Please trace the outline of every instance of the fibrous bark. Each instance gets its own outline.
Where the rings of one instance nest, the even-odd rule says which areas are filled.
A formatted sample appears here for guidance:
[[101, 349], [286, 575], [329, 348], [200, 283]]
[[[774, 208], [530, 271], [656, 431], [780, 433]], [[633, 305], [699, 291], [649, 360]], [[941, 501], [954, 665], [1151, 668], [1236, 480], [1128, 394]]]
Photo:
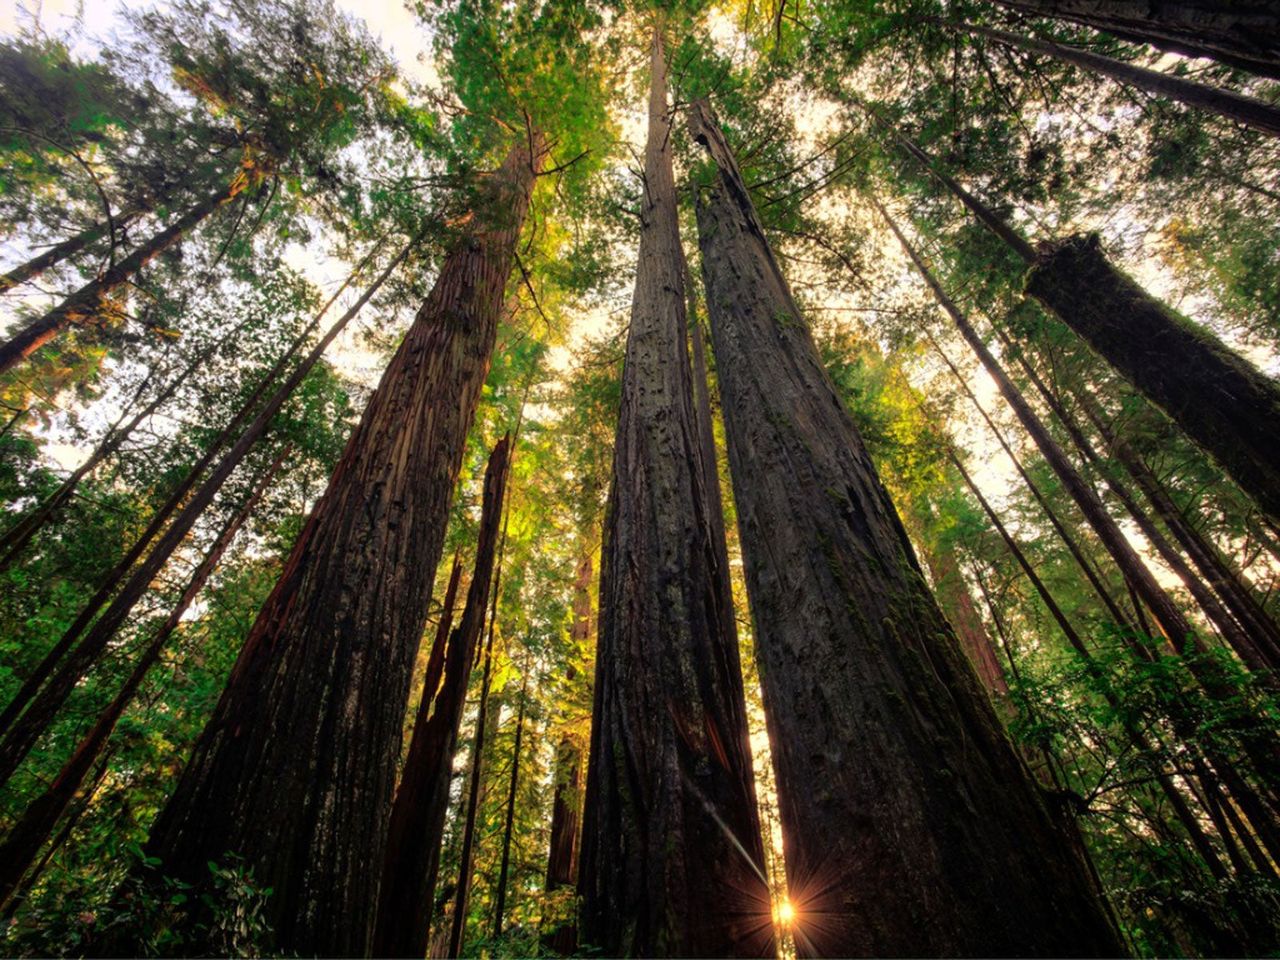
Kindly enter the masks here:
[[488, 179], [482, 206], [442, 264], [438, 278], [361, 417], [323, 497], [305, 526], [232, 671], [228, 685], [146, 847], [168, 874], [199, 886], [208, 874], [207, 862], [235, 853], [253, 870], [257, 882], [274, 889], [265, 911], [281, 951], [355, 957], [367, 953], [373, 928], [379, 873], [368, 865], [382, 863], [413, 661], [428, 610], [432, 575], [439, 560], [449, 503], [479, 394], [488, 369], [515, 248], [543, 151], [540, 137], [514, 148], [501, 169]]
[[790, 895], [797, 908], [796, 949], [813, 956], [927, 955], [1118, 955], [1125, 951], [1072, 840], [1053, 822], [924, 580], [902, 525], [853, 424], [820, 363], [813, 341], [774, 258], [725, 139], [704, 101], [690, 111], [692, 134], [709, 148], [720, 174], [698, 206], [700, 243], [743, 551], [778, 789]]
[[[423, 958], [429, 943], [435, 885], [438, 874], [441, 839], [449, 803], [450, 776], [472, 659], [484, 624], [484, 613], [492, 580], [497, 538], [510, 452], [509, 440], [504, 437], [492, 451], [486, 473], [475, 565], [460, 626], [449, 635], [457, 576], [451, 577], [439, 633], [430, 656], [424, 690], [407, 758], [391, 813], [385, 859], [382, 864], [378, 908], [371, 954], [381, 957]], [[443, 683], [437, 695], [434, 691], [443, 669]]]
[[603, 549], [593, 717], [579, 882], [582, 904], [580, 941], [610, 956], [755, 956], [771, 950], [770, 906], [748, 740], [744, 696], [731, 598], [725, 591], [726, 550], [715, 534], [691, 381], [664, 55], [661, 34], [655, 29], [651, 54], [651, 81], [640, 246]]

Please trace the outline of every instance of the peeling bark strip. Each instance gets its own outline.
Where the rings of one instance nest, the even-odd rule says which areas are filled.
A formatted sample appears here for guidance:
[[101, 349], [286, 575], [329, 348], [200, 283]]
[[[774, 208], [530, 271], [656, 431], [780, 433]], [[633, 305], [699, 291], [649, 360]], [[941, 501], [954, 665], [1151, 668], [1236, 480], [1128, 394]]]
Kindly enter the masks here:
[[88, 322], [96, 317], [106, 297], [129, 281], [153, 259], [182, 238], [194, 227], [235, 196], [237, 187], [233, 185], [214, 192], [187, 210], [181, 217], [111, 268], [102, 276], [87, 283], [52, 310], [16, 331], [13, 336], [0, 345], [0, 373], [3, 373], [47, 343], [67, 327]]
[[706, 102], [695, 103], [689, 114], [692, 134], [708, 148], [721, 174], [696, 212], [745, 564], [778, 787], [790, 895], [797, 909], [796, 949], [812, 956], [1115, 956], [1125, 952], [1070, 837], [1053, 823], [922, 576], [904, 530], [853, 423], [821, 366], [815, 347], [768, 244], [731, 152]]
[[485, 206], [445, 260], [437, 280], [390, 364], [245, 644], [223, 696], [147, 846], [168, 874], [199, 886], [208, 877], [207, 861], [242, 855], [260, 885], [274, 888], [266, 910], [281, 952], [362, 957], [370, 947], [378, 882], [385, 841], [412, 667], [430, 600], [431, 575], [438, 564], [451, 495], [479, 394], [489, 365], [506, 282], [542, 152], [541, 138], [534, 137], [534, 158], [522, 142], [488, 183]]
[[1193, 57], [1203, 57], [1263, 75], [1280, 78], [1280, 6], [1273, 0], [1235, 0], [1225, 3], [1220, 0], [997, 0], [1005, 6], [1029, 15], [1065, 20], [1110, 33], [1122, 39]]
[[1056, 314], [1100, 356], [1183, 429], [1274, 520], [1280, 522], [1280, 385], [1220, 342], [1211, 332], [1174, 312], [1109, 263], [1096, 236], [1073, 237], [1042, 250], [1029, 274], [1026, 289]]
[[715, 536], [693, 403], [672, 159], [665, 59], [660, 31], [655, 30], [652, 47], [644, 212], [602, 561], [595, 695], [580, 869], [581, 941], [609, 956], [760, 956], [772, 951], [770, 907], [754, 788], [735, 624], [722, 573], [728, 562], [723, 541]]
[[511, 445], [505, 436], [495, 447], [487, 465], [475, 564], [461, 622], [448, 638], [447, 654], [443, 653], [457, 582], [452, 576], [440, 633], [430, 659], [435, 664], [437, 649], [443, 654], [444, 681], [428, 717], [434, 686], [430, 665], [405, 767], [391, 813], [372, 948], [372, 956], [422, 959], [427, 953], [442, 834], [449, 804], [450, 776], [473, 654], [484, 624], [484, 612], [491, 584]]

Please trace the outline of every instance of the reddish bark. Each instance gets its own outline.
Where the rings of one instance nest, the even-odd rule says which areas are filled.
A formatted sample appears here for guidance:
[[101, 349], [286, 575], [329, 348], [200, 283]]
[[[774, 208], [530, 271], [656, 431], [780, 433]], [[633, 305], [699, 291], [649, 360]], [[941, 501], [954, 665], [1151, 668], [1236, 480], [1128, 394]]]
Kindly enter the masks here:
[[[516, 245], [544, 149], [538, 136], [516, 147], [480, 193], [482, 204], [444, 260], [435, 284], [386, 371], [271, 595], [261, 609], [223, 695], [173, 796], [154, 826], [147, 848], [169, 874], [199, 887], [207, 880], [207, 862], [236, 853], [253, 869], [257, 882], [274, 890], [265, 910], [280, 951], [357, 957], [369, 951], [379, 878], [385, 846], [412, 667], [430, 601], [430, 575], [438, 565], [453, 487], [490, 359]], [[199, 897], [191, 897], [192, 913], [199, 914]]]
[[[448, 808], [451, 770], [474, 651], [484, 624], [484, 613], [492, 580], [500, 514], [508, 471], [510, 444], [506, 437], [493, 449], [486, 471], [481, 521], [477, 541], [475, 564], [463, 614], [457, 630], [449, 634], [458, 566], [456, 562], [445, 601], [445, 610], [428, 665], [428, 674], [405, 766], [392, 809], [381, 879], [372, 954], [379, 957], [424, 958], [430, 937], [434, 889], [438, 873], [441, 838]], [[433, 676], [438, 682], [441, 672], [430, 667], [438, 658], [443, 670], [443, 684], [433, 699]]]

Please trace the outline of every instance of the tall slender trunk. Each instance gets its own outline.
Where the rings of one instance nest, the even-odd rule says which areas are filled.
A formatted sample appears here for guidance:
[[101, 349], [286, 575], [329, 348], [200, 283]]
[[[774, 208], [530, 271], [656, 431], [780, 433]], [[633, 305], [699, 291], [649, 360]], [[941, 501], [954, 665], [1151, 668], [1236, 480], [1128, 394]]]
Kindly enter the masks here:
[[1161, 303], [1107, 260], [1096, 235], [1075, 236], [1034, 249], [1016, 230], [951, 177], [936, 168], [928, 154], [865, 104], [865, 112], [1029, 266], [1025, 290], [1044, 304], [1098, 355], [1133, 385], [1138, 392], [1167, 415], [1226, 472], [1272, 521], [1280, 521], [1280, 402], [1280, 385], [1221, 342], [1212, 332]]
[[[8, 568], [21, 554], [40, 529], [54, 517], [59, 509], [69, 502], [83, 479], [100, 464], [113, 455], [141, 424], [158, 410], [223, 343], [218, 342], [201, 351], [146, 404], [123, 425], [118, 421], [106, 434], [90, 456], [65, 479], [61, 485], [32, 511], [0, 537], [0, 572]], [[236, 336], [250, 321], [247, 317], [225, 338], [224, 342]]]
[[[385, 857], [382, 863], [376, 924], [371, 947], [373, 956], [421, 959], [427, 955], [433, 910], [434, 891], [439, 869], [441, 840], [448, 809], [452, 765], [474, 652], [484, 625], [484, 614], [493, 577], [494, 560], [510, 455], [510, 442], [506, 437], [493, 450], [486, 470], [481, 521], [471, 582], [459, 628], [450, 633], [458, 566], [456, 562], [444, 603], [444, 613], [429, 661], [424, 690], [403, 773], [392, 808]], [[438, 694], [434, 692], [442, 669], [444, 678]]]
[[[544, 146], [537, 135], [513, 149], [501, 169], [485, 181], [481, 207], [447, 256], [431, 291], [395, 355], [247, 639], [217, 707], [173, 795], [152, 829], [147, 848], [169, 875], [199, 887], [207, 880], [207, 862], [236, 853], [273, 892], [265, 911], [280, 951], [360, 957], [370, 948], [379, 878], [385, 844], [412, 668], [429, 605], [432, 575], [438, 564], [452, 494], [478, 398], [487, 374], [507, 281]], [[198, 897], [191, 897], [192, 914], [200, 917]]]
[[1274, 619], [1261, 605], [1250, 589], [1213, 544], [1183, 515], [1160, 480], [1135, 450], [1106, 423], [1096, 403], [1090, 396], [1081, 398], [1081, 409], [1098, 432], [1107, 450], [1114, 455], [1134, 480], [1157, 514], [1191, 559], [1206, 581], [1216, 590], [1233, 614], [1248, 631], [1269, 669], [1280, 670], [1280, 628]]
[[[1141, 754], [1150, 755], [1153, 750], [1152, 743], [1123, 709], [1110, 681], [1057, 601], [965, 468], [953, 450], [948, 450], [948, 457], [959, 472], [964, 482], [996, 529], [1007, 549], [1092, 677], [1099, 692], [1117, 714], [1128, 738]], [[1212, 874], [1219, 879], [1227, 878], [1228, 873], [1181, 793], [1168, 775], [1161, 772], [1157, 774], [1157, 781], [1196, 850]]]
[[502, 935], [508, 884], [511, 850], [523, 735], [527, 705], [528, 669], [530, 665], [526, 663], [526, 672], [522, 679], [511, 765], [511, 775], [506, 805], [499, 875], [497, 882], [493, 937], [498, 938]]
[[1165, 563], [1183, 583], [1209, 619], [1229, 645], [1253, 671], [1267, 670], [1269, 665], [1256, 639], [1220, 601], [1207, 580], [1201, 579], [1174, 545], [1169, 541], [1123, 482], [1110, 471], [1107, 463], [1061, 400], [1038, 375], [1022, 355], [1018, 354], [1019, 364], [1048, 407], [1066, 430], [1083, 461], [1092, 464], [1103, 476], [1108, 487]]
[[[5, 293], [17, 286], [39, 277], [46, 271], [64, 261], [74, 257], [108, 234], [111, 226], [106, 220], [88, 227], [71, 237], [51, 246], [42, 253], [31, 258], [0, 276], [0, 294]], [[126, 212], [115, 218], [115, 226], [118, 230], [140, 215], [142, 211], [137, 210]]]
[[1121, 39], [1152, 45], [1159, 49], [1188, 56], [1214, 59], [1222, 63], [1270, 77], [1280, 78], [1280, 14], [1271, 0], [1248, 0], [1226, 3], [1215, 0], [1069, 0], [997, 0], [1003, 5], [1024, 14], [1065, 20], [1110, 33]]
[[[465, 935], [467, 910], [472, 878], [478, 812], [483, 801], [482, 789], [484, 750], [490, 731], [490, 700], [494, 645], [504, 557], [510, 516], [509, 503], [505, 510], [491, 594], [487, 639], [484, 646], [480, 693], [471, 751], [468, 787], [464, 800], [463, 813], [464, 821], [459, 848], [458, 875], [453, 894], [453, 910], [449, 931], [448, 957], [460, 957]], [[494, 711], [492, 722], [494, 735], [501, 709]], [[518, 441], [519, 428], [517, 424], [516, 437]]]
[[1134, 86], [1156, 95], [1207, 111], [1256, 129], [1272, 136], [1280, 136], [1280, 109], [1258, 99], [1077, 48], [1030, 36], [1015, 34], [977, 24], [946, 22], [949, 28], [988, 38], [1014, 48], [1043, 54]]
[[[879, 203], [873, 201], [939, 303], [994, 381], [999, 390], [1114, 561], [1128, 585], [1152, 613], [1164, 634], [1179, 654], [1195, 654], [1203, 651], [1203, 645], [1182, 613], [1158, 582], [1114, 521], [1091, 486], [1081, 476], [990, 351], [966, 315], [950, 299], [922, 259]], [[1193, 655], [1184, 661], [1207, 695], [1229, 712], [1223, 729], [1230, 729], [1273, 795], [1280, 784], [1280, 754], [1269, 731], [1248, 708], [1240, 709], [1238, 688], [1211, 663]]]
[[776, 771], [790, 895], [797, 908], [796, 949], [808, 955], [1119, 955], [1125, 951], [1073, 838], [1050, 817], [1028, 772], [1003, 733], [991, 704], [924, 580], [910, 543], [849, 415], [827, 377], [808, 330], [780, 271], [724, 136], [704, 100], [689, 111], [692, 134], [708, 148], [720, 174], [698, 206], [699, 236], [749, 594], [756, 624], [765, 705]]
[[[157, 575], [236, 468], [259, 439], [296, 388], [322, 357], [324, 350], [388, 278], [410, 247], [406, 247], [327, 333], [272, 394], [196, 492], [186, 501], [178, 499], [192, 488], [225, 439], [233, 435], [232, 428], [253, 411], [252, 400], [244, 406], [149, 524], [141, 537], [111, 571], [97, 592], [6, 708], [4, 718], [12, 718], [0, 743], [0, 784], [5, 783], [50, 724], [79, 681], [95, 663]], [[95, 622], [93, 617], [151, 540], [160, 533], [165, 515], [181, 506], [181, 510]], [[270, 377], [260, 384], [255, 397], [270, 385]], [[285, 358], [276, 364], [282, 370]]]
[[226, 524], [206, 556], [196, 568], [170, 614], [148, 643], [119, 691], [81, 740], [52, 783], [28, 807], [0, 846], [0, 905], [9, 898], [77, 792], [151, 668], [155, 664], [186, 612], [204, 587], [237, 534], [257, 507], [291, 451], [287, 445], [262, 475], [248, 499]]
[[713, 502], [691, 375], [671, 139], [664, 46], [659, 26], [653, 33], [641, 235], [602, 558], [593, 717], [580, 868], [581, 940], [610, 956], [757, 956], [773, 951], [769, 892], [757, 809], [732, 598], [727, 589], [727, 555]]
[[[561, 888], [574, 886], [577, 879], [579, 831], [584, 769], [581, 743], [570, 733], [564, 733], [557, 744], [554, 765], [555, 782], [545, 889], [549, 893]], [[591, 630], [591, 608], [592, 561], [589, 553], [584, 553], [577, 567], [574, 584], [571, 638], [576, 648], [584, 648], [589, 641]], [[570, 956], [576, 949], [577, 929], [574, 919], [565, 919], [543, 938], [545, 945], [557, 953]], [[570, 665], [565, 678], [572, 683], [577, 679], [575, 669]]]
[[106, 297], [129, 282], [155, 257], [181, 239], [194, 227], [235, 196], [234, 187], [224, 187], [210, 194], [191, 207], [168, 227], [149, 238], [145, 243], [100, 276], [86, 284], [44, 315], [18, 329], [8, 340], [0, 344], [0, 373], [3, 373], [47, 343], [68, 326], [91, 322], [97, 315]]
[[926, 330], [925, 335], [937, 355], [941, 358], [992, 434], [1059, 538], [1117, 626], [1133, 630], [1134, 626], [1122, 611], [1076, 537], [1060, 517], [1044, 492], [1031, 476], [1001, 429], [995, 422], [970, 386], [967, 380], [942, 347]]
[[[320, 323], [327, 312], [378, 252], [380, 246], [374, 248], [347, 277], [339, 288], [283, 353], [226, 425], [222, 429], [152, 517], [147, 526], [126, 552], [102, 578], [95, 592], [60, 638], [26, 679], [17, 693], [0, 714], [0, 734], [11, 737], [14, 722], [27, 708], [58, 665], [120, 585], [125, 576], [187, 499], [206, 469], [238, 434], [250, 422], [262, 399]], [[336, 323], [323, 340], [302, 362], [308, 372], [318, 360], [323, 349], [356, 315], [407, 252], [407, 248], [355, 304]], [[267, 402], [269, 406], [288, 398], [279, 388]], [[8, 767], [0, 760], [0, 783], [7, 779]], [[7, 753], [0, 742], [0, 759]]]

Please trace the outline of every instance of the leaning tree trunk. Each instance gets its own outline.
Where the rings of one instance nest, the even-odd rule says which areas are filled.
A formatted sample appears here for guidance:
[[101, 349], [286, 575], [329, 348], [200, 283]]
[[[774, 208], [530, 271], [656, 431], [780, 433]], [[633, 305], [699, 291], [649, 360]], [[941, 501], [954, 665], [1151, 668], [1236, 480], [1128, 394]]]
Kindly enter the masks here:
[[1280, 136], [1280, 109], [1259, 99], [1218, 88], [1081, 49], [1034, 37], [1020, 35], [975, 24], [946, 22], [948, 27], [991, 39], [1010, 47], [1049, 56], [1125, 83], [1159, 96], [1203, 110], [1254, 128], [1271, 136]]
[[[257, 882], [274, 890], [265, 910], [280, 951], [361, 957], [370, 949], [379, 876], [385, 843], [413, 661], [421, 635], [466, 436], [490, 362], [505, 287], [541, 155], [541, 137], [516, 147], [488, 185], [484, 204], [443, 263], [437, 280], [386, 372], [250, 634], [219, 703], [175, 791], [152, 830], [146, 850], [162, 861], [165, 874], [200, 887], [207, 881], [208, 863], [234, 853], [253, 869]], [[199, 919], [199, 896], [191, 897], [193, 919]]]
[[[484, 612], [490, 588], [511, 445], [506, 437], [492, 451], [486, 473], [475, 564], [459, 629], [450, 634], [457, 565], [447, 590], [441, 624], [428, 664], [423, 693], [402, 778], [393, 804], [382, 870], [372, 955], [421, 959], [428, 951], [435, 883], [438, 875], [441, 840], [448, 807], [452, 765], [473, 655], [484, 625]], [[442, 668], [444, 679], [437, 695]]]
[[1096, 235], [1078, 236], [1034, 249], [1014, 228], [951, 177], [937, 168], [928, 154], [866, 104], [862, 104], [869, 116], [1030, 267], [1025, 287], [1145, 397], [1166, 414], [1225, 471], [1274, 523], [1280, 519], [1280, 385], [1221, 342], [1207, 329], [1164, 305], [1108, 261]]
[[1106, 259], [1096, 235], [1076, 237], [1042, 248], [1027, 278], [1026, 290], [1047, 306], [1097, 353], [1185, 431], [1273, 520], [1280, 519], [1280, 385], [1223, 344], [1212, 333], [1153, 298]]
[[239, 181], [232, 180], [232, 186], [217, 190], [194, 205], [168, 227], [149, 238], [145, 243], [99, 277], [86, 284], [44, 315], [21, 327], [6, 341], [0, 344], [0, 373], [3, 373], [47, 343], [67, 327], [92, 321], [100, 312], [105, 298], [129, 282], [155, 257], [181, 239], [194, 227], [235, 196]]
[[797, 951], [815, 956], [945, 955], [1119, 955], [1125, 950], [1072, 839], [1054, 824], [921, 574], [908, 539], [851, 419], [824, 371], [808, 330], [778, 267], [730, 150], [705, 100], [689, 113], [693, 136], [708, 147], [720, 173], [698, 210], [699, 234], [744, 558], [778, 788], [790, 896], [797, 907]]
[[997, 0], [1002, 4], [1021, 13], [1069, 21], [1112, 34], [1120, 38], [1188, 56], [1215, 59], [1221, 63], [1280, 79], [1280, 10], [1273, 0], [1237, 0], [1225, 3], [1220, 0], [1067, 0]]
[[[1001, 366], [964, 313], [954, 303], [878, 201], [875, 205], [937, 300], [998, 387], [1000, 393], [1115, 562], [1127, 584], [1152, 612], [1161, 630], [1179, 654], [1203, 653], [1203, 644], [1177, 605], [1162, 587], [1101, 502], [1093, 488], [1084, 480]], [[1240, 710], [1239, 691], [1232, 678], [1198, 656], [1189, 656], [1184, 662], [1210, 698], [1229, 709], [1231, 716], [1222, 729], [1234, 731], [1250, 760], [1273, 792], [1280, 788], [1280, 756], [1271, 734], [1247, 705]]]
[[691, 382], [664, 53], [660, 29], [652, 40], [649, 120], [639, 254], [602, 558], [593, 720], [580, 868], [581, 941], [610, 956], [756, 956], [772, 951], [770, 903], [755, 794], [733, 607], [725, 588], [726, 549], [715, 531]]
[[[108, 647], [109, 642], [237, 466], [267, 430], [276, 415], [324, 353], [326, 348], [383, 284], [416, 241], [411, 241], [339, 320], [324, 335], [268, 399], [189, 500], [183, 501], [223, 443], [235, 434], [233, 428], [254, 412], [253, 399], [246, 403], [191, 470], [124, 557], [115, 565], [86, 605], [4, 711], [4, 736], [0, 743], [0, 785], [4, 784], [50, 724], [77, 684]], [[123, 579], [156, 535], [160, 539], [128, 578]], [[93, 618], [122, 579], [123, 585], [97, 619]], [[181, 509], [161, 535], [164, 519], [181, 505]], [[257, 398], [270, 384], [270, 374], [254, 393]], [[273, 373], [282, 369], [286, 358], [281, 358]]]
[[[46, 271], [64, 261], [74, 257], [110, 233], [112, 224], [105, 220], [88, 227], [71, 237], [51, 246], [43, 252], [14, 267], [0, 277], [0, 294], [5, 293], [17, 286], [38, 278]], [[114, 218], [114, 227], [119, 230], [132, 220], [137, 218], [143, 211], [134, 209]]]
[[191, 605], [200, 593], [239, 531], [259, 504], [287, 458], [292, 447], [286, 446], [262, 475], [248, 499], [227, 523], [205, 557], [192, 574], [176, 605], [147, 644], [121, 688], [79, 743], [54, 780], [43, 793], [29, 804], [0, 847], [0, 906], [11, 895], [60, 818], [74, 798], [151, 668], [157, 661]]
[[962, 646], [986, 688], [993, 694], [1006, 695], [1010, 689], [986, 628], [976, 607], [955, 555], [954, 547], [949, 544], [928, 545], [924, 550], [924, 558], [934, 582], [934, 590]]

